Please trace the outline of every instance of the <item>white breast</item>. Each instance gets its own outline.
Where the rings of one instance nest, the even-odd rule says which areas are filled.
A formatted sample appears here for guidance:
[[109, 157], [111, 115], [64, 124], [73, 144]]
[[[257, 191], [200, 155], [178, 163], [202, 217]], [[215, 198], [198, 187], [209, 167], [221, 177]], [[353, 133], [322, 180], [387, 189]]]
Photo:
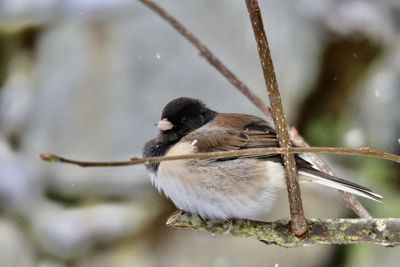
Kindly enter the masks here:
[[[234, 160], [215, 162], [179, 160], [161, 162], [156, 177], [154, 177], [154, 184], [159, 191], [163, 191], [167, 197], [171, 199], [178, 208], [198, 215], [204, 218], [215, 218], [219, 219], [238, 218], [246, 218], [253, 219], [258, 215], [268, 210], [273, 203], [275, 188], [284, 186], [283, 169], [279, 163], [271, 162], [263, 162], [253, 159], [239, 159]], [[174, 146], [167, 152], [166, 156], [183, 154], [187, 154], [195, 152], [192, 143], [183, 143]]]

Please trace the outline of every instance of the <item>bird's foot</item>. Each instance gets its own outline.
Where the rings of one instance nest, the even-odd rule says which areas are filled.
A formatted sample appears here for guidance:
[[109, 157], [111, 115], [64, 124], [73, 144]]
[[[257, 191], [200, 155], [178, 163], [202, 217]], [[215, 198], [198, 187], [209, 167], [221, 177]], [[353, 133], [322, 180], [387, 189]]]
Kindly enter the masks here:
[[229, 219], [226, 219], [227, 226], [228, 226], [226, 231], [222, 233], [225, 234], [230, 234], [230, 233], [232, 229], [233, 223], [233, 219], [231, 218], [227, 218]]

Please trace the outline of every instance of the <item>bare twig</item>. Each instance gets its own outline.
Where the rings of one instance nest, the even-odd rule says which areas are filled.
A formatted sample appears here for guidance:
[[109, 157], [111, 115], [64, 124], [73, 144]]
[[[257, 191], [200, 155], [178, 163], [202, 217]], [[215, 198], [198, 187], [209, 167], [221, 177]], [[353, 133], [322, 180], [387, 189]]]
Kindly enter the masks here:
[[[353, 210], [359, 217], [364, 218], [373, 218], [353, 194], [339, 190], [341, 198], [343, 199], [347, 207]], [[335, 176], [335, 174], [326, 162], [321, 157], [316, 154], [309, 154], [308, 156], [315, 165], [322, 171], [331, 175]], [[296, 129], [292, 128], [290, 131], [291, 139], [297, 146], [308, 147], [309, 146], [302, 137], [298, 134]]]
[[267, 148], [261, 148], [249, 149], [202, 153], [157, 157], [139, 158], [135, 157], [128, 161], [101, 162], [85, 161], [70, 159], [50, 153], [40, 155], [41, 159], [48, 162], [54, 162], [65, 163], [75, 165], [82, 167], [108, 167], [129, 166], [164, 161], [188, 159], [206, 159], [225, 158], [242, 156], [255, 155], [277, 154], [290, 153], [288, 154], [307, 153], [318, 153], [346, 155], [353, 155], [377, 158], [388, 160], [400, 163], [400, 156], [385, 152], [379, 151], [369, 148], [364, 147], [360, 148], [348, 148], [326, 147], [292, 147], [288, 148], [278, 147], [271, 147]]
[[341, 197], [345, 202], [347, 207], [352, 209], [360, 218], [372, 219], [373, 218], [369, 213], [361, 204], [356, 197], [356, 196], [348, 192], [343, 191], [339, 190]]
[[254, 94], [250, 88], [246, 85], [229, 69], [222, 63], [222, 61], [213, 54], [196, 36], [187, 29], [176, 19], [154, 2], [150, 0], [138, 0], [141, 2], [160, 16], [181, 34], [185, 38], [193, 45], [197, 48], [201, 56], [203, 57], [215, 68], [224, 76], [228, 79], [228, 81], [232, 84], [243, 94], [256, 106], [267, 115], [270, 115], [268, 110], [265, 104], [258, 96]]
[[308, 232], [300, 238], [290, 234], [289, 230], [290, 226], [290, 220], [284, 219], [272, 222], [264, 222], [236, 219], [230, 224], [224, 221], [202, 220], [197, 216], [181, 212], [177, 212], [171, 216], [167, 221], [168, 226], [183, 228], [194, 229], [215, 234], [229, 234], [234, 236], [255, 238], [262, 241], [267, 244], [272, 244], [288, 248], [297, 247], [313, 244], [352, 244], [367, 243], [393, 247], [400, 245], [400, 219], [396, 218], [372, 219], [311, 219], [307, 221], [309, 228]]
[[[255, 36], [259, 55], [267, 88], [269, 99], [271, 106], [272, 117], [275, 125], [278, 140], [281, 147], [287, 148], [291, 147], [291, 142], [289, 136], [288, 127], [286, 122], [282, 105], [274, 68], [266, 34], [264, 28], [260, 9], [258, 4], [258, 0], [246, 0], [246, 4]], [[303, 235], [307, 230], [306, 218], [305, 219], [297, 174], [297, 169], [294, 156], [283, 152], [282, 157], [285, 168], [285, 173], [291, 218], [292, 223], [291, 228], [294, 234], [298, 236]]]

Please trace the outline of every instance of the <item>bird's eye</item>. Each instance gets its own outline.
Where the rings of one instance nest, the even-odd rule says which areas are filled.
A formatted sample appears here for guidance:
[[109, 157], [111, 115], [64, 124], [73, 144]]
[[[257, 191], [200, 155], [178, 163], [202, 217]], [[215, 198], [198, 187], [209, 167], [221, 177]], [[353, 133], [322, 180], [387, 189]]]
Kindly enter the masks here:
[[182, 124], [186, 124], [188, 121], [189, 120], [185, 117], [182, 117], [181, 122]]

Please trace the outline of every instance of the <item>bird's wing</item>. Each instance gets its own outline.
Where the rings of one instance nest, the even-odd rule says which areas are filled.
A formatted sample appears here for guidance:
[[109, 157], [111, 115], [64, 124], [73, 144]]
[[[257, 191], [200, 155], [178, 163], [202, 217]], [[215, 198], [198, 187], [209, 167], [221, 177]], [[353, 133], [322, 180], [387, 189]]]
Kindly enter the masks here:
[[224, 114], [223, 116], [219, 115], [211, 124], [202, 127], [186, 135], [182, 140], [194, 144], [198, 152], [208, 152], [234, 150], [253, 148], [271, 147], [275, 147], [279, 146], [275, 131], [270, 127], [268, 123], [260, 118], [254, 116], [231, 114]]
[[[252, 116], [240, 116], [240, 119], [227, 120], [223, 120], [224, 123], [218, 123], [218, 120], [212, 125], [200, 128], [184, 137], [189, 142], [193, 144], [198, 152], [208, 152], [268, 147], [278, 147], [279, 145], [275, 131], [262, 119]], [[295, 159], [300, 175], [300, 181], [309, 181], [355, 194], [378, 201], [382, 198], [382, 196], [365, 187], [340, 178], [335, 176], [330, 175], [320, 171], [313, 167], [313, 165], [298, 155], [295, 155]], [[211, 160], [212, 161], [221, 161], [232, 160], [238, 158], [252, 158], [276, 162], [282, 164], [281, 156], [276, 154], [267, 154], [263, 155], [250, 155]]]

